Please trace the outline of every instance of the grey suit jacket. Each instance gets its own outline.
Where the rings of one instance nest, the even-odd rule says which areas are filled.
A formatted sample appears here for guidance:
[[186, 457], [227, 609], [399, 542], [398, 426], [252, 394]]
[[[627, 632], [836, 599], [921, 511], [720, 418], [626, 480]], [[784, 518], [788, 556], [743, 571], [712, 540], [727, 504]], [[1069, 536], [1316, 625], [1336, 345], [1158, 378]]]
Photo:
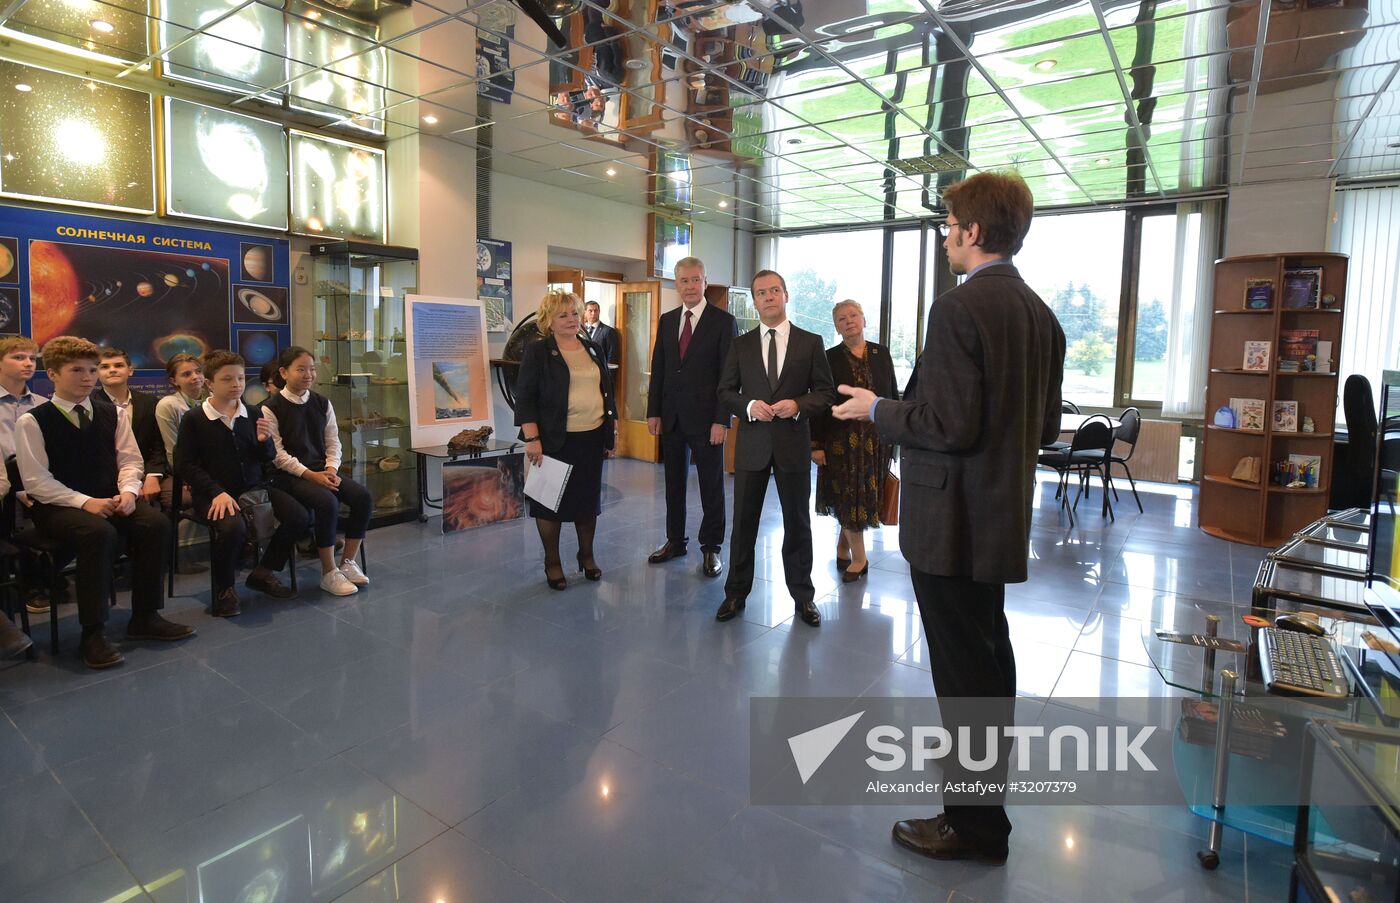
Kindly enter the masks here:
[[[776, 391], [769, 386], [760, 335], [762, 325], [735, 338], [731, 344], [718, 386], [719, 401], [738, 419], [734, 466], [739, 469], [758, 470], [766, 468], [771, 460], [779, 471], [811, 470], [811, 420], [826, 412], [835, 401], [835, 392], [822, 338], [792, 325]], [[776, 419], [770, 422], [750, 421], [747, 412], [748, 403], [756, 399], [770, 403], [786, 399], [796, 400], [800, 412], [795, 419]]]
[[968, 577], [980, 583], [1025, 582], [1035, 465], [1039, 446], [1058, 437], [1065, 336], [1054, 315], [1008, 263], [985, 268], [933, 303], [916, 387], [905, 401], [879, 401], [874, 421], [883, 436], [902, 447], [900, 549], [913, 568], [935, 575]]

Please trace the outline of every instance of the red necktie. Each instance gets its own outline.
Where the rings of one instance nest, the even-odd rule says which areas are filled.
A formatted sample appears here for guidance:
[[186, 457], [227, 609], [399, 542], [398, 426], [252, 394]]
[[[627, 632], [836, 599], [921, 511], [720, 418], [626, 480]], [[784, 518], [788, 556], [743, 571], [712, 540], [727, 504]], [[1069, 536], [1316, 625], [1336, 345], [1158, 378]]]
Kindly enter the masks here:
[[685, 319], [679, 340], [679, 352], [682, 359], [686, 356], [687, 350], [692, 337], [692, 312], [688, 310], [683, 313]]

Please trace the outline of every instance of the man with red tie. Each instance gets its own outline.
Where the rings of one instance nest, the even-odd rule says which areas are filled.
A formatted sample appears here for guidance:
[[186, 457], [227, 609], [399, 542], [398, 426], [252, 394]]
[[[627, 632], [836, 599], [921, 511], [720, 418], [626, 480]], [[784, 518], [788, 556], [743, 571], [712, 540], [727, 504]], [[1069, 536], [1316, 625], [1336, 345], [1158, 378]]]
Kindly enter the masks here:
[[686, 555], [688, 542], [685, 523], [688, 468], [687, 454], [695, 461], [703, 514], [698, 536], [703, 555], [702, 572], [706, 577], [718, 577], [724, 568], [719, 552], [725, 531], [725, 499], [723, 469], [723, 448], [731, 415], [718, 401], [717, 388], [721, 370], [738, 329], [733, 315], [706, 302], [706, 272], [702, 260], [688, 256], [675, 265], [675, 283], [683, 305], [660, 316], [653, 353], [648, 402], [648, 428], [652, 435], [660, 435], [666, 482], [667, 541], [648, 557], [653, 565]]

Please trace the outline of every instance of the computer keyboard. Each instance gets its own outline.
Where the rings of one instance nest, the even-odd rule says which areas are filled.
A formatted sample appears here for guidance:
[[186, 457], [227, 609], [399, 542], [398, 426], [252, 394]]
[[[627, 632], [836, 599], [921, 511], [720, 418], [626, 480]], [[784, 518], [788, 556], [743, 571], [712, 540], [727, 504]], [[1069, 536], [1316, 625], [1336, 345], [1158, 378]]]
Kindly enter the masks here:
[[1304, 695], [1332, 698], [1344, 698], [1350, 694], [1350, 686], [1336, 647], [1329, 638], [1269, 627], [1259, 630], [1259, 651], [1262, 676], [1268, 692], [1286, 695]]

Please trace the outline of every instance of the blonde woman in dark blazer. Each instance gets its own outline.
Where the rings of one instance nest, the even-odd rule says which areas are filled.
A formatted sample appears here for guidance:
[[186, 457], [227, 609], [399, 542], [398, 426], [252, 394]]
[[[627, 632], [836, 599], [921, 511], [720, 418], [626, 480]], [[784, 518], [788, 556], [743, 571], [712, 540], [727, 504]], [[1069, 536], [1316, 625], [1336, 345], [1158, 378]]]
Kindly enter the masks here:
[[550, 292], [542, 301], [536, 316], [543, 339], [528, 346], [523, 353], [516, 389], [515, 419], [530, 462], [537, 465], [545, 454], [574, 466], [556, 511], [532, 499], [528, 502], [530, 515], [535, 518], [544, 549], [545, 578], [551, 589], [563, 590], [567, 584], [558, 550], [562, 522], [574, 522], [578, 538], [577, 566], [588, 580], [599, 581], [602, 573], [592, 555], [597, 516], [601, 512], [602, 462], [616, 443], [616, 417], [611, 376], [601, 348], [579, 334], [582, 303], [574, 293]]

